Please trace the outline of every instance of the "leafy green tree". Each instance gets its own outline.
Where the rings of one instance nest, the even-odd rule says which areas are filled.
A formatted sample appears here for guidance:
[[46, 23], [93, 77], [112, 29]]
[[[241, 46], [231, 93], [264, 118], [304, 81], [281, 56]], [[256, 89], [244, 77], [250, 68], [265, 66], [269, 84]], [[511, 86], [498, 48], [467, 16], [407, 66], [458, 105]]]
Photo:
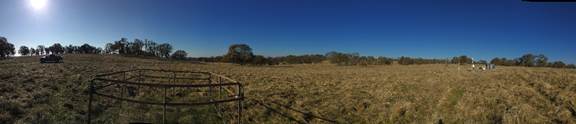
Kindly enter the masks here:
[[134, 42], [128, 43], [129, 49], [130, 52], [128, 53], [135, 55], [143, 55], [143, 51], [144, 43], [143, 41], [139, 39], [135, 39]]
[[88, 54], [97, 54], [101, 52], [101, 50], [97, 50], [99, 49], [95, 47], [88, 44], [85, 44], [81, 45], [78, 49], [79, 53]]
[[43, 45], [39, 45], [37, 46], [37, 50], [39, 54], [40, 55], [44, 55], [45, 53], [45, 49], [47, 48]]
[[144, 56], [152, 56], [164, 58], [171, 58], [171, 55], [173, 48], [170, 44], [166, 43], [160, 44], [159, 45], [155, 42], [151, 40], [145, 39], [144, 40], [136, 39], [132, 42], [128, 41], [127, 38], [121, 38], [121, 39], [112, 43], [107, 43], [104, 48], [103, 50], [100, 48], [96, 49], [102, 53], [111, 54], [115, 54], [115, 53], [123, 55]]
[[170, 56], [170, 54], [172, 50], [173, 49], [171, 45], [166, 43], [164, 43], [159, 45], [158, 44], [157, 49], [159, 53], [160, 57], [167, 58], [171, 57]]
[[77, 46], [69, 45], [64, 48], [66, 53], [68, 54], [72, 54], [76, 52], [78, 48]]
[[186, 51], [182, 50], [178, 50], [174, 52], [171, 56], [172, 59], [179, 60], [185, 60], [187, 59], [187, 55], [188, 55]]
[[228, 52], [224, 57], [223, 59], [224, 62], [237, 63], [243, 65], [248, 63], [252, 60], [254, 56], [252, 52], [252, 48], [245, 44], [234, 44], [229, 47]]
[[115, 51], [119, 53], [120, 54], [127, 54], [128, 52], [128, 47], [127, 49], [128, 43], [128, 42], [127, 38], [122, 38], [118, 41], [114, 41], [114, 42], [110, 49], [113, 51]]
[[30, 49], [26, 46], [21, 46], [19, 50], [18, 51], [19, 54], [23, 56], [26, 56], [30, 54]]
[[51, 54], [52, 52], [51, 48], [49, 47], [48, 47], [44, 49], [45, 54]]
[[30, 48], [30, 54], [31, 56], [38, 55], [36, 53], [36, 49], [32, 48]]
[[157, 43], [151, 40], [145, 39], [144, 41], [144, 45], [145, 53], [149, 56], [158, 56], [156, 48], [157, 48]]
[[61, 54], [65, 52], [65, 51], [64, 47], [60, 44], [58, 43], [56, 43], [49, 47], [49, 49], [55, 54]]
[[10, 56], [15, 54], [15, 49], [13, 44], [9, 43], [7, 39], [4, 37], [0, 37], [0, 59], [5, 59], [9, 57]]
[[545, 55], [541, 54], [536, 56], [535, 57], [535, 66], [542, 67], [546, 67], [548, 63], [548, 59]]
[[535, 64], [535, 60], [536, 56], [532, 54], [526, 54], [522, 56], [523, 57], [518, 58], [518, 65], [523, 66], [529, 67], [533, 67]]
[[104, 47], [104, 53], [108, 54], [112, 54], [114, 52], [112, 46], [114, 45], [111, 43], [106, 43]]

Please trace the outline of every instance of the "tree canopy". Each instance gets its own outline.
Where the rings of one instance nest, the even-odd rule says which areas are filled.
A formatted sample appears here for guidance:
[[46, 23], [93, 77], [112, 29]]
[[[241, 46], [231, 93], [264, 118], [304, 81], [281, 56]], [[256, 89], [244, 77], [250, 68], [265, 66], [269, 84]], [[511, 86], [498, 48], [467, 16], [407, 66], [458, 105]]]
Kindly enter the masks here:
[[223, 62], [237, 63], [242, 65], [247, 64], [251, 61], [254, 56], [252, 52], [252, 48], [245, 44], [234, 44], [230, 46], [226, 55], [224, 55]]
[[59, 43], [56, 43], [54, 44], [48, 48], [52, 53], [57, 54], [63, 54], [65, 51], [64, 47]]
[[21, 46], [19, 50], [18, 51], [19, 54], [23, 56], [26, 56], [30, 54], [30, 49], [29, 48], [25, 46]]
[[8, 42], [7, 38], [3, 37], [0, 37], [0, 59], [4, 59], [9, 57], [10, 56], [15, 54], [15, 50], [14, 45]]
[[497, 57], [493, 59], [490, 63], [492, 64], [504, 66], [515, 66], [536, 67], [544, 67], [563, 68], [574, 68], [573, 66], [575, 65], [571, 64], [565, 64], [564, 62], [560, 61], [549, 62], [548, 57], [542, 54], [536, 55], [532, 54], [528, 53], [530, 54], [525, 54], [520, 57], [515, 59], [499, 58]]
[[179, 60], [186, 60], [187, 58], [188, 53], [186, 51], [182, 50], [178, 50], [174, 52], [171, 56], [172, 59]]

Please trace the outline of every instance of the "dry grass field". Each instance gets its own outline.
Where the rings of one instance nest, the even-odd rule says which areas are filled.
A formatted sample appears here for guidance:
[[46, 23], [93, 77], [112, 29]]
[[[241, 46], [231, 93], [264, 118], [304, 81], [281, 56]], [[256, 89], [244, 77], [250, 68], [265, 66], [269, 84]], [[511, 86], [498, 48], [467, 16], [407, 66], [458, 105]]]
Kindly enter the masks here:
[[[85, 123], [88, 81], [97, 74], [134, 68], [142, 68], [180, 70], [194, 70], [211, 71], [236, 79], [245, 85], [246, 98], [279, 104], [314, 115], [334, 120], [338, 123], [502, 123], [576, 123], [576, 70], [564, 69], [512, 67], [501, 67], [488, 71], [469, 71], [466, 66], [448, 65], [418, 65], [402, 66], [398, 65], [380, 66], [338, 66], [326, 64], [266, 66], [244, 66], [216, 63], [203, 64], [122, 57], [93, 55], [66, 55], [62, 64], [40, 64], [37, 57], [23, 57], [0, 61], [0, 123]], [[297, 123], [302, 121], [312, 123], [331, 123], [316, 119], [291, 111], [283, 110], [296, 120], [291, 120], [273, 112], [251, 100], [245, 100], [243, 123]], [[105, 113], [111, 115], [117, 115], [122, 113]]]

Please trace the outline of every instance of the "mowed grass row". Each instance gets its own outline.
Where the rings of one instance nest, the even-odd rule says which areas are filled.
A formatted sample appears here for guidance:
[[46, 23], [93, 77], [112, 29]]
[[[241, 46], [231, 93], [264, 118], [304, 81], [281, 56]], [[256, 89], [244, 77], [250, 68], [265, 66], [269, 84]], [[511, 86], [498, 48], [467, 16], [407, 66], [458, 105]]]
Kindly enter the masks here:
[[[499, 67], [495, 70], [485, 71], [469, 71], [468, 66], [448, 65], [417, 65], [403, 66], [399, 65], [379, 66], [338, 66], [326, 64], [269, 66], [243, 66], [219, 63], [197, 64], [183, 61], [179, 62], [97, 55], [67, 55], [63, 64], [39, 64], [36, 57], [23, 57], [0, 62], [0, 94], [1, 104], [11, 106], [0, 111], [0, 121], [29, 123], [37, 121], [54, 122], [85, 122], [87, 95], [84, 91], [87, 86], [87, 81], [97, 74], [133, 68], [167, 69], [174, 70], [194, 70], [211, 71], [228, 76], [245, 84], [246, 95], [250, 100], [245, 101], [243, 121], [247, 123], [294, 123], [300, 120], [315, 123], [329, 123], [292, 111], [280, 109], [296, 120], [288, 119], [257, 103], [253, 100], [275, 103], [311, 114], [334, 120], [340, 123], [435, 123], [439, 122], [450, 123], [576, 123], [576, 114], [574, 110], [576, 103], [576, 71], [567, 69]], [[105, 113], [112, 115], [120, 113]], [[273, 106], [279, 109], [283, 107]]]

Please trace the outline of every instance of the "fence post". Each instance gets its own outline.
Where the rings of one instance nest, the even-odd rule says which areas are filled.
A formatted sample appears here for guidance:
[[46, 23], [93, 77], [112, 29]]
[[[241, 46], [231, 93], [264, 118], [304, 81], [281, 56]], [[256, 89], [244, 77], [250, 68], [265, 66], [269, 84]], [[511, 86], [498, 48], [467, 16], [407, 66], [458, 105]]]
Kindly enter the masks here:
[[138, 70], [138, 82], [141, 83], [143, 79], [142, 74], [142, 70]]
[[223, 84], [222, 79], [222, 77], [220, 76], [218, 76], [219, 90], [219, 98], [222, 99], [223, 97], [222, 93], [223, 91], [222, 82]]
[[[212, 94], [213, 90], [213, 86], [210, 85], [209, 88], [208, 95], [210, 99], [211, 103], [213, 101]], [[208, 83], [208, 84], [212, 84], [212, 74], [209, 74]]]
[[[176, 72], [171, 72], [173, 73], [172, 77], [173, 79], [172, 80], [172, 84], [177, 84], [177, 80], [176, 82], [177, 78], [177, 76]], [[176, 94], [174, 93], [179, 92], [179, 90], [177, 89], [171, 89], [171, 94]]]
[[[143, 81], [143, 76], [142, 78], [143, 73], [142, 75], [142, 70], [138, 70], [138, 83], [142, 83]], [[137, 85], [137, 91], [136, 89], [137, 92], [135, 93], [139, 94], [140, 93], [141, 85]]]
[[[121, 85], [121, 97], [124, 98], [126, 90], [126, 85]], [[123, 72], [123, 81], [127, 81], [126, 73], [128, 72]], [[120, 104], [122, 105], [123, 102], [121, 100]]]
[[241, 124], [242, 112], [242, 102], [244, 98], [242, 87], [241, 83], [237, 82], [238, 84], [238, 98], [241, 98], [238, 101], [238, 124]]
[[176, 72], [172, 72], [172, 80], [171, 84], [176, 84]]
[[164, 97], [163, 104], [164, 102], [163, 109], [163, 124], [166, 124], [167, 122], [166, 116], [167, 106], [167, 87], [164, 87]]
[[92, 104], [94, 89], [95, 91], [94, 85], [94, 81], [93, 79], [90, 83], [89, 88], [89, 95], [88, 108], [87, 119], [87, 123], [90, 124], [91, 122]]
[[[219, 103], [215, 103], [216, 110], [218, 114], [222, 120], [223, 123], [225, 124], [225, 122], [224, 115], [223, 117], [221, 110], [222, 112], [222, 110], [219, 105]], [[220, 81], [220, 77], [216, 75], [213, 74], [213, 73], [209, 73], [211, 78], [212, 76], [213, 75], [215, 76], [213, 77], [217, 78], [213, 81], [216, 81], [215, 84], [222, 84], [218, 81]], [[218, 95], [216, 97], [220, 100], [222, 95], [221, 94], [222, 90], [221, 92], [221, 89], [217, 91], [219, 92], [214, 94]], [[221, 87], [221, 85], [217, 85], [220, 87]], [[212, 96], [211, 99], [213, 99]]]
[[[163, 124], [166, 124], [167, 122], [166, 114], [167, 112], [167, 87], [162, 87], [164, 88], [164, 92], [163, 107]], [[172, 79], [169, 84], [175, 84], [176, 80], [176, 73], [174, 72], [172, 72]]]

